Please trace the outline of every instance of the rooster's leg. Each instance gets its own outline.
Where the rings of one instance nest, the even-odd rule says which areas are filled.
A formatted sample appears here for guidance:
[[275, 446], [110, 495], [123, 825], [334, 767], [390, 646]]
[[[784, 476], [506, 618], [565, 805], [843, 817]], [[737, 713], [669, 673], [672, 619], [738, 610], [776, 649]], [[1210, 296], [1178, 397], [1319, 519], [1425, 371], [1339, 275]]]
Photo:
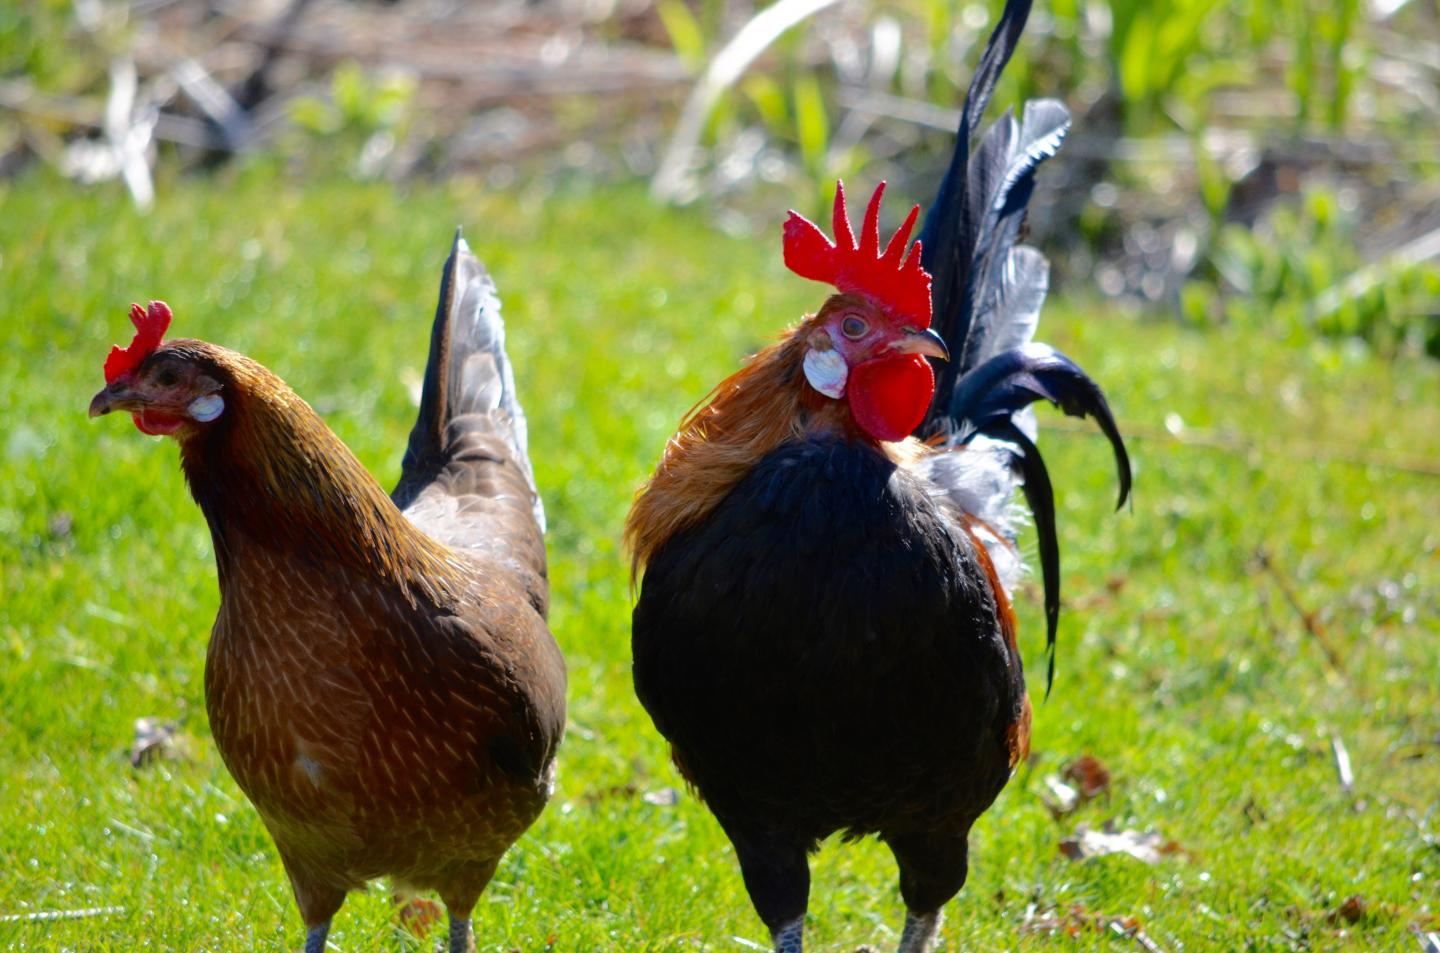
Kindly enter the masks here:
[[803, 953], [803, 915], [773, 933], [775, 953]]
[[735, 848], [747, 891], [757, 912], [771, 933], [776, 953], [802, 953], [803, 920], [807, 905], [810, 875], [804, 845], [778, 840], [772, 836], [752, 834], [739, 826], [722, 822]]
[[907, 908], [907, 918], [898, 953], [928, 953], [937, 934], [942, 906], [957, 894], [965, 882], [968, 870], [967, 831], [957, 834], [895, 835], [884, 838], [895, 856], [900, 872], [900, 891]]
[[928, 914], [918, 915], [912, 912], [907, 912], [907, 917], [897, 953], [927, 953], [930, 949], [939, 927], [942, 914], [938, 910]]

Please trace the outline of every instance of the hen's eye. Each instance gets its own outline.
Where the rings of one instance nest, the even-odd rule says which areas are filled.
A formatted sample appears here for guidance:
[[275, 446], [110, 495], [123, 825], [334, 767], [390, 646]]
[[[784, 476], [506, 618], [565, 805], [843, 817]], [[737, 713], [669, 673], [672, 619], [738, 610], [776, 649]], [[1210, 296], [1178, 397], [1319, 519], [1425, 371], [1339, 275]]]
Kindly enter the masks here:
[[868, 325], [863, 319], [855, 315], [851, 314], [846, 316], [841, 323], [841, 329], [843, 334], [848, 338], [853, 340], [863, 337], [868, 330]]
[[167, 367], [162, 369], [157, 373], [156, 382], [160, 387], [172, 387], [179, 383], [179, 374], [172, 368]]

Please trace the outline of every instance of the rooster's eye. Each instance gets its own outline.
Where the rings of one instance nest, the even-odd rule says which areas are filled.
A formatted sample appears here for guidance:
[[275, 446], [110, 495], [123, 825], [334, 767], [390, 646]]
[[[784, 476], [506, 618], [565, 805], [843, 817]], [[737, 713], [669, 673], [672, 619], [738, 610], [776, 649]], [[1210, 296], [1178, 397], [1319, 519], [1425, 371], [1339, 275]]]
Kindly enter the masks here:
[[162, 387], [172, 387], [179, 383], [179, 374], [172, 368], [167, 367], [159, 371], [156, 377], [156, 383]]
[[848, 338], [854, 340], [863, 337], [868, 330], [868, 324], [861, 318], [853, 314], [845, 316], [841, 324], [841, 329], [843, 334]]

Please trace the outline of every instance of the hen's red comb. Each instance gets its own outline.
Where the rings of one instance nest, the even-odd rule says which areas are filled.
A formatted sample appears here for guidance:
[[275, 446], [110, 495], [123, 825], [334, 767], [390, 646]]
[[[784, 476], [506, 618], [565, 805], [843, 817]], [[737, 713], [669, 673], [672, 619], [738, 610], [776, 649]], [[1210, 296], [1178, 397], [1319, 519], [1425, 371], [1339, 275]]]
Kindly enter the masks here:
[[136, 334], [127, 348], [114, 345], [104, 364], [104, 373], [107, 384], [112, 383], [123, 374], [134, 369], [151, 353], [158, 347], [174, 316], [166, 302], [151, 300], [146, 310], [138, 304], [132, 304], [128, 315], [136, 329]]
[[862, 294], [881, 306], [890, 316], [904, 324], [928, 328], [931, 318], [931, 276], [920, 265], [921, 243], [916, 241], [905, 258], [906, 246], [919, 212], [919, 205], [913, 207], [905, 221], [889, 241], [883, 253], [879, 252], [878, 211], [886, 185], [882, 180], [868, 203], [858, 246], [853, 235], [846, 208], [842, 182], [837, 180], [832, 225], [837, 240], [832, 243], [816, 225], [792, 210], [784, 226], [784, 259], [788, 268], [800, 276], [831, 284], [842, 292]]

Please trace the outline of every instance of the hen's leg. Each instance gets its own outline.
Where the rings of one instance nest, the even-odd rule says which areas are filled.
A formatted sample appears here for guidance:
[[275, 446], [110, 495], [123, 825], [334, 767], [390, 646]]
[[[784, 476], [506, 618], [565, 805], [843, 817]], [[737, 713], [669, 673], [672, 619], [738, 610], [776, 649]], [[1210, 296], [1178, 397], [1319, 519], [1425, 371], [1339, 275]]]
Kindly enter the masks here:
[[724, 825], [736, 851], [747, 891], [758, 914], [771, 933], [776, 953], [803, 953], [803, 920], [807, 905], [810, 878], [805, 846], [770, 836], [756, 835], [729, 825]]
[[897, 861], [900, 873], [900, 890], [907, 908], [907, 917], [898, 953], [928, 953], [938, 931], [943, 905], [957, 894], [965, 882], [968, 870], [968, 848], [965, 834], [928, 834], [923, 836], [911, 835], [889, 836], [885, 838]]
[[304, 953], [323, 953], [331, 921], [327, 920], [322, 923], [309, 927], [307, 931]]
[[297, 905], [307, 929], [305, 953], [321, 953], [324, 949], [332, 918], [342, 905], [346, 892], [344, 888], [336, 887], [295, 864], [282, 852], [281, 857], [290, 879]]
[[448, 944], [446, 953], [469, 953], [474, 948], [471, 944], [471, 927], [469, 918], [457, 916], [452, 914], [450, 918]]
[[449, 928], [448, 943], [444, 953], [470, 953], [474, 948], [471, 929], [471, 914], [481, 894], [492, 878], [498, 865], [499, 857], [488, 861], [471, 864], [457, 871], [439, 892], [449, 914]]

